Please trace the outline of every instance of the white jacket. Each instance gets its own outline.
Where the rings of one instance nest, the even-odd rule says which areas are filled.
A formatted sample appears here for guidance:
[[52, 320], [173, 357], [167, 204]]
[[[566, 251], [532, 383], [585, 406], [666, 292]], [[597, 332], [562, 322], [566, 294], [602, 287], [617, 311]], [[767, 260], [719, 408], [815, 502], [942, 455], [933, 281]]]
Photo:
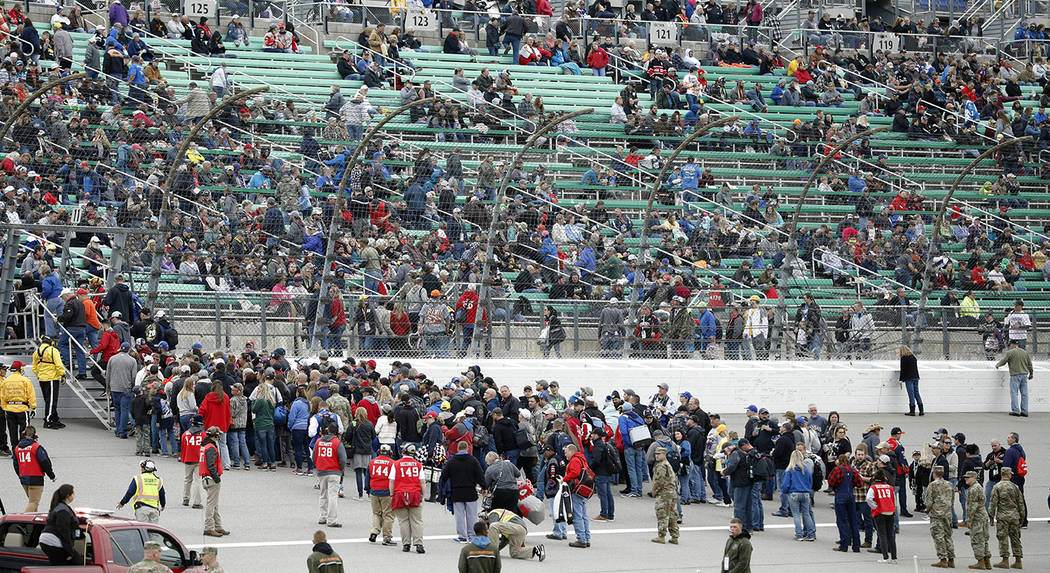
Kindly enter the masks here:
[[751, 309], [747, 312], [744, 331], [745, 338], [750, 338], [756, 336], [766, 336], [768, 333], [768, 317], [765, 310], [761, 307]]

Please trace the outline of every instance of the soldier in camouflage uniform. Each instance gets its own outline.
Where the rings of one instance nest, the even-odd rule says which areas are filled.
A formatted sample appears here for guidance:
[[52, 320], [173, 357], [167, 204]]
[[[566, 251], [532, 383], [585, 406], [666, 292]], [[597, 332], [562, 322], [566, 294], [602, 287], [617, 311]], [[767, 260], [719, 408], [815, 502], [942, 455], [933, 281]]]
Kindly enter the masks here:
[[201, 552], [201, 559], [205, 573], [225, 573], [224, 568], [217, 562], [217, 555], [218, 549], [215, 547], [208, 546], [210, 547], [204, 547]]
[[655, 543], [665, 543], [664, 538], [670, 531], [670, 543], [678, 545], [679, 531], [677, 520], [677, 487], [678, 481], [671, 464], [667, 460], [667, 449], [659, 446], [655, 451], [655, 458], [656, 462], [653, 468], [652, 483], [652, 494], [655, 500], [655, 508], [658, 525], [658, 536], [651, 540]]
[[1020, 533], [1020, 525], [1026, 517], [1023, 495], [1015, 484], [1010, 481], [1013, 469], [1005, 465], [1001, 470], [1001, 480], [992, 488], [988, 509], [990, 520], [990, 525], [995, 526], [1002, 560], [993, 566], [1000, 568], [1011, 567], [1009, 560], [1011, 546], [1015, 562], [1011, 568], [1022, 569], [1022, 549]]
[[126, 573], [172, 573], [171, 569], [165, 566], [160, 563], [161, 551], [161, 547], [159, 543], [154, 541], [147, 541], [143, 546], [144, 557], [143, 560], [131, 566]]
[[954, 568], [954, 547], [952, 539], [951, 514], [954, 496], [954, 489], [950, 483], [944, 479], [943, 467], [938, 465], [933, 468], [933, 480], [925, 491], [925, 505], [927, 509], [930, 522], [930, 531], [933, 538], [939, 562], [931, 565], [936, 568]]
[[977, 472], [971, 470], [964, 474], [966, 486], [967, 523], [970, 530], [971, 543], [976, 563], [968, 567], [972, 569], [991, 569], [988, 539], [989, 535], [988, 515], [986, 510], [984, 490], [977, 482], [978, 477]]

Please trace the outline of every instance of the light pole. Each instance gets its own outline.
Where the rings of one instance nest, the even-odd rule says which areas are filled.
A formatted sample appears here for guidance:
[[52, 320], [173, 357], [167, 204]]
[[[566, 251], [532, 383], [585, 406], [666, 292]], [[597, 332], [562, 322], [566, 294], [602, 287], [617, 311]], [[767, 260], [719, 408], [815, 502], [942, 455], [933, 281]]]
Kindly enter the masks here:
[[786, 361], [788, 349], [791, 343], [787, 321], [787, 297], [789, 290], [788, 283], [791, 277], [791, 269], [798, 255], [798, 249], [796, 237], [798, 221], [802, 206], [810, 188], [816, 180], [824, 166], [830, 161], [843, 149], [854, 141], [888, 129], [892, 126], [883, 126], [858, 133], [844, 140], [828, 151], [815, 167], [803, 188], [797, 202], [790, 222], [787, 227], [788, 237], [783, 259], [780, 269], [780, 286], [778, 294], [777, 309], [781, 324], [781, 359]]
[[470, 350], [471, 354], [478, 353], [481, 335], [478, 330], [478, 326], [482, 321], [482, 317], [491, 302], [491, 290], [489, 284], [490, 267], [494, 256], [494, 247], [493, 236], [498, 218], [499, 210], [510, 182], [510, 177], [513, 167], [538, 140], [560, 124], [571, 119], [593, 112], [593, 108], [585, 108], [558, 117], [537, 129], [526, 141], [513, 158], [508, 165], [496, 194], [493, 204], [494, 211], [488, 231], [486, 245], [485, 258], [483, 262], [479, 298], [479, 307], [475, 313], [474, 325]]

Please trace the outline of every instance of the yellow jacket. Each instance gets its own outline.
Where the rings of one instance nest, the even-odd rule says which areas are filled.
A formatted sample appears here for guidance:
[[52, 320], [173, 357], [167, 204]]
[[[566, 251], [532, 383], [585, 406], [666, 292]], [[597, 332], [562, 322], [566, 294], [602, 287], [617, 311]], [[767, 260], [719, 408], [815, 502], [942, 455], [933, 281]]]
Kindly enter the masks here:
[[960, 303], [960, 317], [969, 317], [975, 319], [977, 319], [980, 313], [980, 307], [976, 300], [970, 297], [964, 297]]
[[39, 381], [48, 381], [61, 379], [67, 374], [59, 351], [53, 344], [43, 343], [33, 354], [33, 370]]
[[21, 413], [37, 407], [35, 392], [30, 381], [23, 374], [13, 372], [0, 382], [0, 408], [6, 412]]

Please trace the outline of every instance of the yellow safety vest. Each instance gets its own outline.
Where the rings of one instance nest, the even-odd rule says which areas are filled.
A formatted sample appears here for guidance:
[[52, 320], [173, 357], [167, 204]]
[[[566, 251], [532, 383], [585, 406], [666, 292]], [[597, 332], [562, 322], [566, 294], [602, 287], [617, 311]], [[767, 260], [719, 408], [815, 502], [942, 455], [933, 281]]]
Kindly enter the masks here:
[[163, 486], [161, 478], [152, 473], [142, 473], [135, 477], [136, 492], [132, 503], [142, 503], [160, 509], [160, 491]]

